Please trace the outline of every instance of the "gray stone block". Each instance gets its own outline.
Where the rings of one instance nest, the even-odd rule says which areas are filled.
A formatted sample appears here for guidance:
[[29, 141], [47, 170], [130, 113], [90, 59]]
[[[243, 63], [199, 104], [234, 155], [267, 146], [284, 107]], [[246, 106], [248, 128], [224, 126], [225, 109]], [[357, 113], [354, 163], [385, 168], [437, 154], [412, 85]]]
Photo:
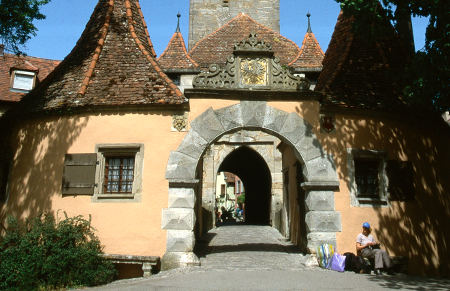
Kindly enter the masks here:
[[270, 106], [266, 106], [266, 111], [265, 118], [263, 124], [263, 128], [265, 128], [276, 133], [280, 132], [289, 114], [288, 113], [274, 108]]
[[310, 211], [306, 213], [305, 220], [307, 228], [309, 232], [339, 232], [342, 230], [341, 217], [340, 213], [335, 211]]
[[240, 103], [241, 107], [241, 111], [243, 122], [243, 126], [246, 127], [262, 127], [263, 125], [264, 120], [266, 111], [266, 102], [256, 101], [243, 101]]
[[173, 180], [191, 180], [195, 179], [195, 173], [197, 165], [197, 160], [185, 154], [178, 152], [171, 152], [168, 163], [166, 171], [166, 179]]
[[294, 146], [296, 150], [300, 153], [302, 161], [305, 162], [309, 161], [322, 156], [326, 156], [321, 145], [317, 138], [313, 133], [311, 136], [307, 135], [303, 136]]
[[191, 123], [191, 128], [195, 130], [203, 139], [209, 143], [215, 140], [218, 136], [222, 134], [225, 130], [222, 125], [221, 121], [220, 121], [212, 108], [210, 108], [203, 113], [193, 121]]
[[167, 244], [166, 251], [171, 252], [191, 252], [194, 250], [195, 242], [195, 236], [193, 231], [177, 230], [168, 230], [167, 233]]
[[307, 129], [306, 126], [305, 121], [301, 118], [295, 113], [290, 113], [286, 119], [282, 129], [280, 130], [280, 134], [285, 138], [293, 145], [297, 144], [300, 140], [302, 138], [303, 138]]
[[323, 244], [329, 244], [333, 245], [333, 246], [336, 251], [337, 244], [336, 237], [336, 233], [332, 232], [313, 232], [308, 234], [307, 235], [307, 245], [308, 253], [317, 253], [317, 247]]
[[186, 135], [181, 144], [176, 151], [185, 154], [193, 158], [198, 161], [200, 158], [205, 148], [207, 147], [208, 143], [205, 139], [200, 136], [195, 130], [190, 130], [188, 134]]
[[332, 161], [332, 158], [329, 154], [323, 157], [319, 157], [312, 160], [306, 161], [303, 169], [303, 173], [305, 177], [308, 182], [312, 181], [317, 182], [321, 181], [326, 182], [334, 182], [339, 181], [336, 173], [334, 165], [334, 161]]
[[169, 230], [188, 230], [192, 231], [194, 229], [195, 221], [195, 214], [193, 209], [183, 208], [168, 208], [162, 210], [162, 229]]
[[219, 109], [215, 111], [217, 117], [220, 121], [225, 131], [228, 131], [232, 129], [239, 128], [243, 126], [243, 121], [241, 112], [241, 108], [240, 104], [235, 104], [237, 105], [234, 105]]
[[305, 199], [307, 210], [310, 211], [333, 211], [335, 210], [334, 203], [334, 192], [332, 191], [309, 191], [306, 195], [306, 201]]
[[198, 257], [192, 252], [166, 252], [164, 256], [162, 257], [161, 262], [161, 269], [162, 271], [183, 267], [196, 266], [200, 266], [200, 261]]
[[195, 194], [194, 189], [190, 188], [174, 188], [170, 187], [169, 190], [169, 198], [168, 196], [169, 204], [169, 208], [194, 208], [195, 204]]

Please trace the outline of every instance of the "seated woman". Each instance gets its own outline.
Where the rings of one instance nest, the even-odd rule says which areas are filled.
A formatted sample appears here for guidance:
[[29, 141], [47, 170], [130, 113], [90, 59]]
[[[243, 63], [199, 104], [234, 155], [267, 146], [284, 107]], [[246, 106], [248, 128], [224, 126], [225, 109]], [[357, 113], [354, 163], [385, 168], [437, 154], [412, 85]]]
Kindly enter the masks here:
[[371, 234], [371, 230], [369, 222], [364, 222], [362, 226], [363, 230], [356, 238], [356, 247], [357, 253], [363, 257], [370, 258], [374, 258], [375, 264], [375, 274], [377, 275], [381, 274], [381, 269], [386, 269], [390, 275], [392, 273], [391, 266], [392, 268], [392, 263], [390, 258], [386, 251], [379, 248], [380, 244], [377, 242], [375, 240]]

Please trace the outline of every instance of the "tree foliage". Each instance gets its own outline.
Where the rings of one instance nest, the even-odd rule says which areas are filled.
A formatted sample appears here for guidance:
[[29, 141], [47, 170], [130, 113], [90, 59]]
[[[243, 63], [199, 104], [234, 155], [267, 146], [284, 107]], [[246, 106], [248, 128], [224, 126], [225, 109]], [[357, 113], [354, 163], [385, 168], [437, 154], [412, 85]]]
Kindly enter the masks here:
[[18, 223], [16, 219], [9, 217], [8, 222], [8, 227], [5, 234], [0, 243], [0, 290], [32, 290], [53, 289], [77, 286], [92, 286], [106, 283], [112, 280], [116, 272], [113, 265], [100, 256], [102, 250], [99, 240], [95, 235], [89, 221], [85, 220], [81, 216], [73, 217], [68, 217], [58, 222], [51, 214], [32, 219], [25, 224]]
[[5, 49], [17, 53], [21, 53], [21, 49], [30, 38], [36, 35], [37, 29], [33, 23], [34, 20], [40, 20], [45, 19], [45, 15], [41, 14], [40, 8], [52, 0], [0, 0], [0, 40], [5, 45]]
[[380, 23], [390, 20], [402, 40], [407, 38], [408, 31], [403, 30], [402, 25], [406, 17], [416, 16], [427, 17], [429, 21], [426, 31], [426, 38], [425, 47], [414, 53], [401, 78], [404, 85], [402, 97], [413, 107], [422, 110], [428, 110], [441, 112], [450, 110], [450, 71], [449, 67], [450, 47], [450, 13], [447, 0], [381, 0], [381, 6], [379, 0], [334, 0], [340, 4], [345, 15], [355, 17], [355, 33], [362, 33], [376, 37]]

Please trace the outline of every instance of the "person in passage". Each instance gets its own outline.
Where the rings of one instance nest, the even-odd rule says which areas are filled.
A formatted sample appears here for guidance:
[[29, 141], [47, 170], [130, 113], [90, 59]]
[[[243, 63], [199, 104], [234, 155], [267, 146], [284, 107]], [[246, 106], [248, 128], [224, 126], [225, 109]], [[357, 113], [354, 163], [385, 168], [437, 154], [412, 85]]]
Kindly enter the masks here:
[[374, 258], [375, 264], [375, 274], [380, 275], [382, 269], [386, 270], [389, 274], [392, 274], [392, 264], [391, 260], [389, 256], [385, 250], [380, 249], [380, 243], [375, 241], [375, 240], [371, 234], [371, 228], [369, 222], [364, 222], [362, 226], [362, 233], [358, 234], [356, 241], [356, 247], [357, 253], [363, 257], [370, 258]]

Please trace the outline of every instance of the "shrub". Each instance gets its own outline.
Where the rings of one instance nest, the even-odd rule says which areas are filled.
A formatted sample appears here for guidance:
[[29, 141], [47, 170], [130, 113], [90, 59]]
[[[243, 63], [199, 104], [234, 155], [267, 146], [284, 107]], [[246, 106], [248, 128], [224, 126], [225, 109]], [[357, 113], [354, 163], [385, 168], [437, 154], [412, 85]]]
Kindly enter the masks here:
[[112, 281], [116, 272], [113, 264], [101, 257], [102, 248], [89, 221], [80, 216], [70, 218], [66, 215], [65, 219], [57, 221], [53, 215], [47, 214], [27, 221], [25, 224], [19, 224], [17, 220], [11, 217], [8, 218], [8, 227], [5, 234], [0, 243], [0, 289], [19, 290], [51, 289], [78, 286], [94, 286]]

